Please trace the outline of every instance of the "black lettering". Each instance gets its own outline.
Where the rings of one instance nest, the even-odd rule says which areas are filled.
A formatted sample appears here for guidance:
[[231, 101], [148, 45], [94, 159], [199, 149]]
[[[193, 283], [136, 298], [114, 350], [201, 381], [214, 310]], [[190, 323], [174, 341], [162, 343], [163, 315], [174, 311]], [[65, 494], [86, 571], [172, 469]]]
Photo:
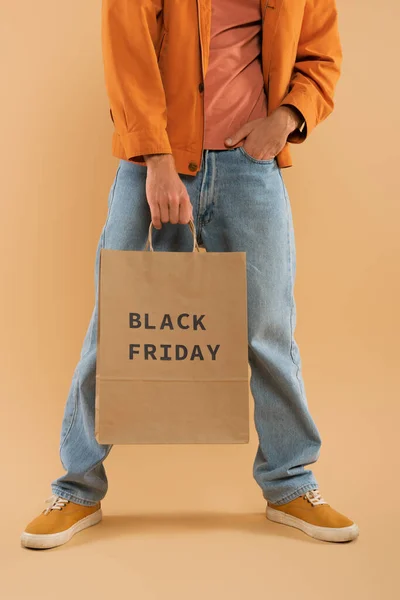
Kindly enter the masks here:
[[166, 328], [164, 327], [170, 327], [168, 328], [172, 330], [174, 329], [171, 318], [169, 314], [165, 314], [162, 321], [160, 328], [161, 330], [164, 329]]
[[216, 358], [216, 355], [220, 347], [219, 343], [218, 345], [216, 345], [214, 349], [209, 345], [207, 345], [207, 347], [210, 352], [213, 362]]
[[138, 313], [129, 313], [129, 327], [132, 328], [139, 328], [141, 327], [140, 314]]
[[[176, 360], [183, 360], [187, 358], [188, 352], [187, 347], [183, 345], [178, 345], [180, 344], [176, 345], [176, 351], [175, 356]], [[183, 352], [183, 355], [181, 355], [180, 350], [184, 351]]]
[[190, 314], [184, 313], [180, 315], [179, 315], [177, 319], [178, 326], [182, 329], [189, 329], [189, 325], [183, 325], [182, 322], [182, 318], [187, 317], [188, 319], [189, 315]]
[[163, 348], [164, 348], [164, 356], [161, 357], [160, 360], [165, 360], [169, 361], [173, 359], [168, 355], [168, 349], [171, 348], [171, 345], [165, 344], [161, 344], [160, 347]]
[[199, 358], [200, 360], [204, 360], [201, 350], [200, 346], [199, 345], [195, 345], [193, 348], [192, 354], [190, 360], [194, 360], [195, 358]]
[[156, 326], [152, 325], [149, 324], [149, 314], [146, 313], [145, 316], [145, 329], [156, 329]]
[[144, 344], [144, 357], [147, 361], [150, 355], [153, 360], [157, 360], [156, 356], [155, 355], [156, 350], [156, 346], [152, 344]]
[[202, 330], [206, 330], [206, 328], [202, 322], [202, 320], [205, 316], [204, 314], [199, 317], [197, 315], [193, 315], [193, 326], [194, 330], [198, 330], [199, 325]]
[[140, 345], [138, 344], [130, 344], [129, 347], [129, 359], [132, 360], [133, 360], [135, 354], [139, 354], [139, 351], [134, 349], [136, 348], [140, 348]]

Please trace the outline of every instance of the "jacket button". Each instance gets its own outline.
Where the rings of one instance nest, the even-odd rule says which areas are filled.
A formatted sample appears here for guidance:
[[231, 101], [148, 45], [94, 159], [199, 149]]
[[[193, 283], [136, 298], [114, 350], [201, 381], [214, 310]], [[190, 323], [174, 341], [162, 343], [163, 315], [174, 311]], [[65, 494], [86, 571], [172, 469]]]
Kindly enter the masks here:
[[201, 82], [198, 87], [200, 93], [203, 93], [204, 91], [204, 84], [205, 83]]
[[190, 162], [188, 166], [189, 170], [193, 172], [197, 170], [197, 163], [191, 162]]

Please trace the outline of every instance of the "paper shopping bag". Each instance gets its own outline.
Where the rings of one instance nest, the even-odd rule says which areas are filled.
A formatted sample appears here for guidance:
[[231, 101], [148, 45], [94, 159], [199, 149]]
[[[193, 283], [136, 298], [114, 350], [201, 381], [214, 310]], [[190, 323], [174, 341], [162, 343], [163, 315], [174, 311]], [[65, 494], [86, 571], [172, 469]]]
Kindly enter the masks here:
[[190, 222], [194, 240], [193, 252], [153, 252], [150, 224], [148, 242], [145, 251], [121, 251], [102, 249], [100, 259], [98, 340], [97, 357], [95, 430], [96, 440], [102, 444], [217, 444], [246, 443], [249, 439], [249, 402], [246, 267], [245, 252], [208, 253], [198, 251], [194, 224]]

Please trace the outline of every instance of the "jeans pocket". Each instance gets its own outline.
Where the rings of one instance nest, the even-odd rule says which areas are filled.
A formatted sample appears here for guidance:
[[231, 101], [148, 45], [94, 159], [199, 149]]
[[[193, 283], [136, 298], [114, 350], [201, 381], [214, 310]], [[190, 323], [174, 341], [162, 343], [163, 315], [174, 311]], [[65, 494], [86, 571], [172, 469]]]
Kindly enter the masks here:
[[243, 155], [246, 159], [256, 164], [266, 165], [270, 165], [274, 163], [276, 159], [275, 157], [265, 160], [261, 159], [257, 159], [249, 154], [244, 148], [243, 146], [239, 146], [239, 150]]

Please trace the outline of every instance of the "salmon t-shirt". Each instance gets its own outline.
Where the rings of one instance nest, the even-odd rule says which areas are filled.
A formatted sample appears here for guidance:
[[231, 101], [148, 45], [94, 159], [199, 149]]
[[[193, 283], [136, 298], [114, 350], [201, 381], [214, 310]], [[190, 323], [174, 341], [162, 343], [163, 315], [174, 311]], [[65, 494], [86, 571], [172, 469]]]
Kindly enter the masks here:
[[212, 0], [211, 34], [209, 64], [204, 83], [205, 120], [204, 149], [227, 149], [223, 141], [233, 134], [248, 121], [267, 116], [267, 106], [261, 58], [262, 17], [260, 0]]

